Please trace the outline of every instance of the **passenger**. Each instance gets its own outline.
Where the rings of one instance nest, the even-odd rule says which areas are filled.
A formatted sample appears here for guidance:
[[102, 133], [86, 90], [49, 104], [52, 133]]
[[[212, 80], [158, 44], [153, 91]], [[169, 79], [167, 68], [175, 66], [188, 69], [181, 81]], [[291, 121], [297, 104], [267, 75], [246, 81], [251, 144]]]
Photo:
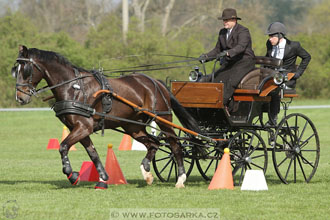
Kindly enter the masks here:
[[252, 47], [252, 40], [248, 28], [244, 27], [236, 22], [242, 19], [238, 17], [235, 9], [228, 8], [223, 10], [222, 16], [217, 18], [223, 21], [224, 28], [220, 30], [217, 42], [215, 48], [206, 54], [202, 54], [199, 58], [200, 62], [207, 62], [215, 59], [220, 60], [221, 68], [214, 73], [204, 77], [199, 81], [204, 82], [224, 82], [224, 93], [223, 102], [225, 106], [228, 106], [228, 110], [231, 111], [233, 106], [232, 96], [237, 86], [243, 77], [249, 72], [255, 68], [255, 56]]
[[[299, 42], [291, 41], [285, 37], [287, 32], [285, 26], [279, 22], [275, 22], [270, 24], [265, 34], [269, 36], [269, 38], [266, 43], [267, 50], [266, 57], [272, 57], [283, 60], [283, 64], [282, 68], [289, 72], [295, 73], [293, 80], [291, 80], [285, 85], [290, 89], [294, 89], [296, 85], [296, 80], [303, 74], [309, 63], [311, 59], [310, 54], [301, 46]], [[276, 125], [277, 121], [277, 116], [280, 110], [280, 97], [278, 93], [275, 93], [272, 97], [270, 104], [269, 115], [269, 120], [268, 124], [272, 125]], [[297, 69], [296, 67], [296, 61], [297, 57], [301, 57], [301, 61]]]

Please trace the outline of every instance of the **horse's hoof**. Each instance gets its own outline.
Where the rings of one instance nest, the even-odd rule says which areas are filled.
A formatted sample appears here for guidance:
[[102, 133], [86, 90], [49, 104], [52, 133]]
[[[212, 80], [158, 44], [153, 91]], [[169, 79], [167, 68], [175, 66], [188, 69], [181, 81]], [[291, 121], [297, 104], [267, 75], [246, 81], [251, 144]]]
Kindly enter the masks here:
[[184, 187], [184, 183], [186, 180], [186, 174], [181, 174], [183, 175], [180, 175], [177, 182], [175, 186], [177, 188], [184, 188], [185, 186]]
[[104, 190], [108, 188], [108, 187], [107, 183], [103, 181], [99, 181], [94, 188], [97, 190]]
[[184, 188], [185, 187], [184, 184], [178, 184], [178, 183], [174, 186], [177, 188]]
[[67, 177], [72, 185], [78, 185], [80, 181], [80, 177], [79, 172], [73, 172]]
[[152, 174], [149, 172], [148, 172], [146, 176], [146, 179], [145, 180], [148, 185], [152, 185], [153, 181], [153, 179], [154, 179]]
[[140, 168], [142, 172], [143, 177], [146, 182], [148, 185], [152, 185], [154, 177], [153, 179], [153, 176], [151, 172], [144, 171], [146, 170], [144, 168], [142, 164], [140, 167]]

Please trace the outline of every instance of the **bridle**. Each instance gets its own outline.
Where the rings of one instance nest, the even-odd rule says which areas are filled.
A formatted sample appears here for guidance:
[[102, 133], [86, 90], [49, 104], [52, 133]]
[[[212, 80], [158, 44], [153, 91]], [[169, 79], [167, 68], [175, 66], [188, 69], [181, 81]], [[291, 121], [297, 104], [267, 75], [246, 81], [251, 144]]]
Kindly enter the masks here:
[[[24, 62], [24, 67], [23, 71], [28, 71], [27, 69], [30, 68], [30, 73], [28, 73], [29, 77], [28, 83], [17, 83], [16, 81], [16, 90], [20, 92], [29, 96], [33, 96], [32, 95], [37, 97], [38, 92], [34, 86], [32, 85], [33, 75], [33, 67], [35, 67], [42, 73], [47, 72], [47, 70], [43, 71], [41, 67], [31, 58], [17, 58], [14, 66], [16, 66], [16, 63], [19, 63], [18, 67], [16, 67], [16, 74], [15, 76], [17, 80], [18, 78], [18, 74], [20, 70], [20, 62]], [[20, 87], [27, 87], [29, 88], [29, 92], [27, 92], [23, 91]], [[26, 65], [31, 65], [27, 68]]]
[[[33, 58], [17, 58], [13, 68], [15, 68], [16, 73], [20, 70], [20, 63], [17, 67], [16, 63], [23, 62], [25, 63], [24, 66], [25, 69], [25, 65], [31, 65], [31, 73], [29, 73], [29, 78], [28, 83], [17, 83], [16, 81], [16, 90], [21, 92], [31, 97], [32, 96], [38, 97], [37, 95], [43, 92], [56, 88], [76, 80], [88, 77], [92, 77], [92, 75], [79, 76], [69, 80], [60, 83], [52, 86], [46, 86], [39, 89], [37, 89], [32, 85], [33, 73], [33, 66], [35, 67], [43, 74], [49, 75], [49, 73], [46, 69], [42, 69], [38, 64], [38, 63], [33, 60]], [[19, 88], [24, 86], [25, 87], [29, 87], [29, 92], [26, 92]], [[18, 75], [17, 73], [15, 77], [17, 79], [18, 79]]]

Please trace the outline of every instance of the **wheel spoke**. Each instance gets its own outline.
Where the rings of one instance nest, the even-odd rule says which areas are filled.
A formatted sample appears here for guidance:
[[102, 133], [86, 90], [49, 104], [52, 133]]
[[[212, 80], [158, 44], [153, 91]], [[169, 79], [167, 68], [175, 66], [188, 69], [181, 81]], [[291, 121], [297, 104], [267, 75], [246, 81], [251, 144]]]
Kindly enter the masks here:
[[314, 168], [314, 165], [309, 162], [302, 154], [299, 154], [299, 155], [305, 163], [309, 164], [310, 166]]
[[172, 161], [173, 159], [172, 157], [165, 165], [159, 173], [161, 174], [167, 167]]
[[262, 154], [260, 155], [259, 155], [251, 157], [251, 159], [255, 159], [260, 157], [264, 157], [265, 155], [266, 154]]
[[288, 158], [289, 157], [285, 157], [277, 166], [279, 168]]
[[213, 158], [207, 167], [204, 173], [207, 173], [208, 171], [208, 170], [212, 164], [214, 160]]
[[294, 143], [294, 138], [289, 125], [287, 120], [286, 123], [286, 124], [290, 138], [292, 143]]
[[155, 160], [157, 162], [167, 159], [171, 158], [171, 156], [169, 156]]
[[303, 167], [299, 158], [298, 156], [297, 158], [298, 162], [300, 167], [305, 180], [306, 182], [307, 180]]
[[172, 171], [174, 164], [174, 162], [172, 158], [172, 163], [170, 169], [170, 170], [167, 177], [167, 183], [169, 181]]
[[171, 153], [170, 151], [167, 151], [161, 148], [157, 149], [168, 154], [172, 154]]
[[296, 155], [294, 158], [294, 183], [296, 183], [296, 171], [297, 173], [296, 168]]
[[306, 121], [301, 133], [298, 139], [298, 144], [300, 142], [303, 135], [308, 124], [308, 121]]
[[289, 173], [292, 163], [293, 159], [291, 158], [287, 171], [285, 177], [286, 180]]
[[250, 163], [256, 167], [258, 167], [258, 168], [263, 170], [264, 168], [254, 163]]
[[239, 185], [241, 185], [244, 173], [244, 169], [245, 171], [246, 169], [244, 165], [241, 170], [241, 172], [239, 180]]
[[189, 161], [185, 159], [184, 158], [184, 162], [191, 164], [191, 161]]
[[307, 143], [308, 145], [308, 142], [311, 138], [315, 136], [315, 133], [313, 133], [310, 137], [303, 142], [302, 142], [300, 146], [301, 146], [301, 148], [305, 147], [306, 145]]

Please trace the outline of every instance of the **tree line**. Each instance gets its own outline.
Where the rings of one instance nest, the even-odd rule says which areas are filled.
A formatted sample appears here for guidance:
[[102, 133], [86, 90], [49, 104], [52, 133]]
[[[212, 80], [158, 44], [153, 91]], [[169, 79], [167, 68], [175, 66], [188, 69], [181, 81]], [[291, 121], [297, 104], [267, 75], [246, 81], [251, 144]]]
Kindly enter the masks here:
[[[264, 55], [266, 51], [265, 43], [268, 37], [263, 34], [269, 23], [276, 21], [282, 21], [289, 29], [288, 39], [300, 41], [302, 45], [312, 56], [312, 60], [303, 76], [299, 80], [297, 86], [298, 93], [305, 98], [327, 98], [330, 91], [330, 42], [329, 17], [330, 5], [329, 1], [312, 0], [285, 0], [273, 1], [251, 0], [247, 1], [237, 0], [228, 1], [224, 0], [152, 0], [137, 0], [127, 1], [125, 6], [125, 1], [99, 0], [95, 1], [87, 0], [66, 1], [62, 0], [31, 0], [29, 1], [19, 1], [15, 6], [10, 0], [2, 7], [7, 9], [0, 14], [0, 42], [1, 46], [0, 59], [0, 90], [3, 96], [0, 102], [0, 107], [13, 107], [18, 106], [15, 102], [15, 80], [11, 76], [10, 72], [18, 53], [18, 45], [22, 44], [31, 47], [58, 52], [70, 60], [73, 64], [89, 69], [97, 69], [102, 68], [108, 71], [146, 64], [156, 64], [189, 59], [208, 51], [215, 46], [218, 32], [222, 25], [217, 18], [225, 7], [236, 8], [242, 24], [249, 28], [253, 42], [253, 48], [256, 55]], [[168, 70], [148, 71], [144, 73], [162, 79], [185, 79], [194, 66], [199, 65], [198, 61], [175, 65], [184, 67]], [[50, 104], [36, 101], [29, 106], [47, 106]], [[212, 71], [213, 64], [207, 63], [207, 72]], [[183, 57], [173, 57], [164, 55], [178, 55]], [[119, 74], [107, 74], [115, 77]]]

